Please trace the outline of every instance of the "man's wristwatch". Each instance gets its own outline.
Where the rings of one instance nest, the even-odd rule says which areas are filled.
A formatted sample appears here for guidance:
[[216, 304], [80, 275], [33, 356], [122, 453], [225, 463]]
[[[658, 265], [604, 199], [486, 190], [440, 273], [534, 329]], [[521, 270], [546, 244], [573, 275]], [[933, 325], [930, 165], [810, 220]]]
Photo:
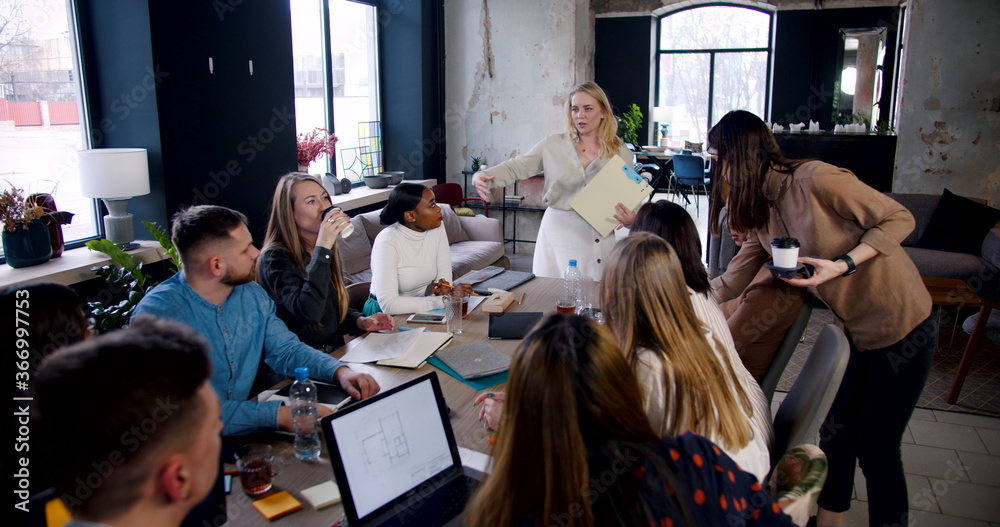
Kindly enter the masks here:
[[849, 255], [845, 254], [836, 258], [834, 261], [840, 260], [845, 262], [849, 269], [841, 276], [848, 276], [853, 274], [857, 272], [857, 267], [853, 259]]

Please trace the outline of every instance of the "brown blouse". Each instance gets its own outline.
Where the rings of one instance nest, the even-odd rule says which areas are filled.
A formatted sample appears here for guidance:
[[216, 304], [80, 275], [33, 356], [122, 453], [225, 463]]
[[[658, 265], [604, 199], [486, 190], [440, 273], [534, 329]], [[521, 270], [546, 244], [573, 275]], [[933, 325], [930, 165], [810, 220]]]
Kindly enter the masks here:
[[765, 192], [772, 205], [770, 218], [766, 226], [751, 234], [729, 265], [726, 272], [712, 281], [712, 287], [718, 301], [722, 302], [738, 296], [752, 280], [762, 265], [770, 260], [770, 241], [776, 237], [796, 237], [801, 245], [800, 256], [833, 259], [848, 252], [864, 241], [880, 254], [858, 266], [858, 272], [849, 276], [835, 278], [817, 287], [817, 294], [844, 324], [859, 350], [869, 350], [883, 348], [899, 341], [931, 314], [931, 299], [914, 264], [900, 247], [900, 242], [916, 227], [912, 214], [897, 202], [863, 183], [852, 172], [818, 161], [802, 163], [791, 175], [772, 171], [767, 176]]

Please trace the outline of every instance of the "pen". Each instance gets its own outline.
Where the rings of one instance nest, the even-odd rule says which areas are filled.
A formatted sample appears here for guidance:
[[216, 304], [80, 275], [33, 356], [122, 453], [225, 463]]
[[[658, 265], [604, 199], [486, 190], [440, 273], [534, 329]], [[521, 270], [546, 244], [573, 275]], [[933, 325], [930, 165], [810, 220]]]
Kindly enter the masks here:
[[[455, 286], [452, 285], [447, 283], [439, 283], [438, 285], [453, 289]], [[477, 296], [481, 296], [479, 294], [473, 291], [472, 290], [471, 295]]]
[[525, 297], [526, 292], [522, 292], [522, 293], [518, 301], [518, 305], [521, 305]]

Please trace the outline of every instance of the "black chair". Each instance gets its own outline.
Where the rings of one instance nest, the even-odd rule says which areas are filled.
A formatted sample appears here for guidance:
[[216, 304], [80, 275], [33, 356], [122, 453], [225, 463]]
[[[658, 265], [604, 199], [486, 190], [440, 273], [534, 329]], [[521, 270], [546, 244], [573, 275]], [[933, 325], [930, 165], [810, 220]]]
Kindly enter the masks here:
[[812, 312], [815, 299], [815, 295], [812, 290], [807, 290], [804, 302], [795, 320], [788, 329], [760, 383], [763, 392], [769, 404], [771, 403], [775, 389], [808, 324]]
[[699, 155], [674, 155], [672, 159], [674, 170], [674, 182], [682, 195], [690, 195], [695, 196], [696, 210], [696, 215], [700, 216], [700, 202], [697, 198], [696, 190], [700, 187], [703, 194], [708, 195], [708, 186], [711, 182], [709, 175], [711, 167], [706, 165], [706, 160]]

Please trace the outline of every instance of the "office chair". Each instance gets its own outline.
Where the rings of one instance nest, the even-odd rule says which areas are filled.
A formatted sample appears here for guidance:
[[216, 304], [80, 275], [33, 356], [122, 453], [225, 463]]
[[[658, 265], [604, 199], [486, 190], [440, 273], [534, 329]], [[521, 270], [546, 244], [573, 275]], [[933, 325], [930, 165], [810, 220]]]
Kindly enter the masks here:
[[705, 195], [708, 195], [707, 186], [711, 181], [708, 176], [711, 170], [710, 166], [706, 166], [705, 159], [700, 156], [683, 154], [673, 156], [674, 180], [681, 195], [685, 195], [689, 194], [695, 197], [696, 207], [696, 215], [700, 216], [700, 202], [697, 198], [696, 190], [699, 186]]
[[488, 217], [488, 202], [480, 197], [464, 197], [461, 185], [454, 183], [444, 183], [435, 185], [431, 188], [437, 202], [451, 205], [453, 209], [464, 206], [466, 201], [477, 201], [482, 202], [484, 210], [484, 215]]
[[816, 294], [811, 290], [807, 290], [804, 302], [795, 320], [786, 331], [785, 335], [779, 345], [770, 365], [761, 380], [760, 385], [767, 400], [770, 405], [776, 387], [808, 324], [812, 312]]

